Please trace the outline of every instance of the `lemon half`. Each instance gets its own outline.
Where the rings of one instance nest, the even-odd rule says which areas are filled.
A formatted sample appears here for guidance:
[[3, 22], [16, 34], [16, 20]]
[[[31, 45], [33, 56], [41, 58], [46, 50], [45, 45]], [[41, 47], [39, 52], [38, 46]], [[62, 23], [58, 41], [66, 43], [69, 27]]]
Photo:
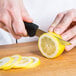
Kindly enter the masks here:
[[[38, 45], [39, 49], [43, 56], [47, 57], [48, 58], [53, 58], [57, 57], [62, 54], [65, 48], [65, 46], [61, 44], [61, 43], [58, 38], [57, 37], [62, 38], [61, 37], [61, 36], [51, 32], [47, 32], [49, 33], [43, 33], [45, 34], [41, 35], [38, 41]], [[58, 36], [56, 37], [54, 36]]]

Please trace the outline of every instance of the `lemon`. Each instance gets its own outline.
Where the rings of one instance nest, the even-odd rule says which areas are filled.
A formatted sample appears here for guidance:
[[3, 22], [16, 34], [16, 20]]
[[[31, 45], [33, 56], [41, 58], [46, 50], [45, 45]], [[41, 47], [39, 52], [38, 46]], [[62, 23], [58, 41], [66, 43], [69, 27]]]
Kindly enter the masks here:
[[19, 61], [20, 62], [16, 64], [15, 63], [14, 68], [25, 68], [30, 64], [32, 63], [32, 59], [28, 57], [22, 57], [23, 58]]
[[6, 57], [1, 59], [0, 60], [0, 69], [4, 69], [5, 67], [9, 65], [13, 62], [13, 58], [11, 57]]
[[40, 63], [40, 62], [39, 58], [35, 57], [27, 57], [23, 56], [23, 57], [19, 55], [14, 55], [10, 57], [7, 57], [0, 59], [0, 69], [7, 70], [13, 68], [33, 68], [39, 65]]
[[3, 70], [7, 70], [15, 67], [13, 66], [15, 65], [20, 61], [22, 57], [19, 55], [13, 55], [15, 56], [11, 56], [13, 60], [11, 63], [6, 65], [3, 69]]
[[39, 65], [40, 63], [40, 62], [39, 58], [35, 57], [29, 57], [32, 59], [32, 63], [25, 67], [28, 68], [33, 68]]
[[10, 57], [14, 58], [14, 60], [12, 65], [13, 69], [15, 65], [19, 63], [22, 58], [22, 56], [18, 55], [14, 55]]
[[50, 32], [46, 33], [45, 33], [41, 35], [38, 41], [38, 45], [39, 49], [43, 56], [47, 57], [48, 58], [55, 58], [62, 54], [65, 48], [65, 44], [64, 46], [57, 37], [61, 38], [61, 36], [57, 34]]

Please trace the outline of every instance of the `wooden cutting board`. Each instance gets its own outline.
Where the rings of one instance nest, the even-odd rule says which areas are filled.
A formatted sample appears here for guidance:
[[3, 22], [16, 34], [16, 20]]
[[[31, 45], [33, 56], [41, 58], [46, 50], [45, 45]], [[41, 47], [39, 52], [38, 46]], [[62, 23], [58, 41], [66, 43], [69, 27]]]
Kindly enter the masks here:
[[0, 47], [0, 58], [7, 56], [10, 56], [15, 54], [19, 54], [25, 56], [35, 56], [40, 58], [41, 62], [40, 66], [36, 67], [37, 68], [27, 69], [13, 69], [5, 71], [1, 70], [0, 71], [0, 76], [76, 76], [76, 48], [73, 49], [69, 52], [65, 52], [60, 56], [58, 58], [52, 59], [48, 59], [42, 56], [38, 49], [37, 44], [37, 42], [31, 42], [27, 43], [24, 43], [11, 45], [3, 46], [5, 45], [1, 46]]

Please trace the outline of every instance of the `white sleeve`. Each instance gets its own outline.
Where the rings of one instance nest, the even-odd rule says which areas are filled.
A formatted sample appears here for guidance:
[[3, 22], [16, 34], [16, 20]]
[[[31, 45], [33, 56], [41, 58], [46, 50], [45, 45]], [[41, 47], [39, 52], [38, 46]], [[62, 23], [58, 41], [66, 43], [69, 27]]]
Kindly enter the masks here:
[[12, 35], [5, 31], [1, 29], [0, 30], [0, 45], [4, 45], [16, 43], [16, 41], [13, 37]]

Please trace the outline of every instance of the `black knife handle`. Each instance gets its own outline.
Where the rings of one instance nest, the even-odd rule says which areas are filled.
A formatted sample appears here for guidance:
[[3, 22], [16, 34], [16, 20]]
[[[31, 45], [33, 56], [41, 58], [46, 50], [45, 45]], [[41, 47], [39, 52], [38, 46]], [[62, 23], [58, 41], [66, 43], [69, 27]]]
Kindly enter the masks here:
[[25, 28], [27, 30], [28, 36], [32, 37], [35, 36], [36, 32], [39, 27], [39, 26], [33, 23], [30, 23], [24, 22]]

